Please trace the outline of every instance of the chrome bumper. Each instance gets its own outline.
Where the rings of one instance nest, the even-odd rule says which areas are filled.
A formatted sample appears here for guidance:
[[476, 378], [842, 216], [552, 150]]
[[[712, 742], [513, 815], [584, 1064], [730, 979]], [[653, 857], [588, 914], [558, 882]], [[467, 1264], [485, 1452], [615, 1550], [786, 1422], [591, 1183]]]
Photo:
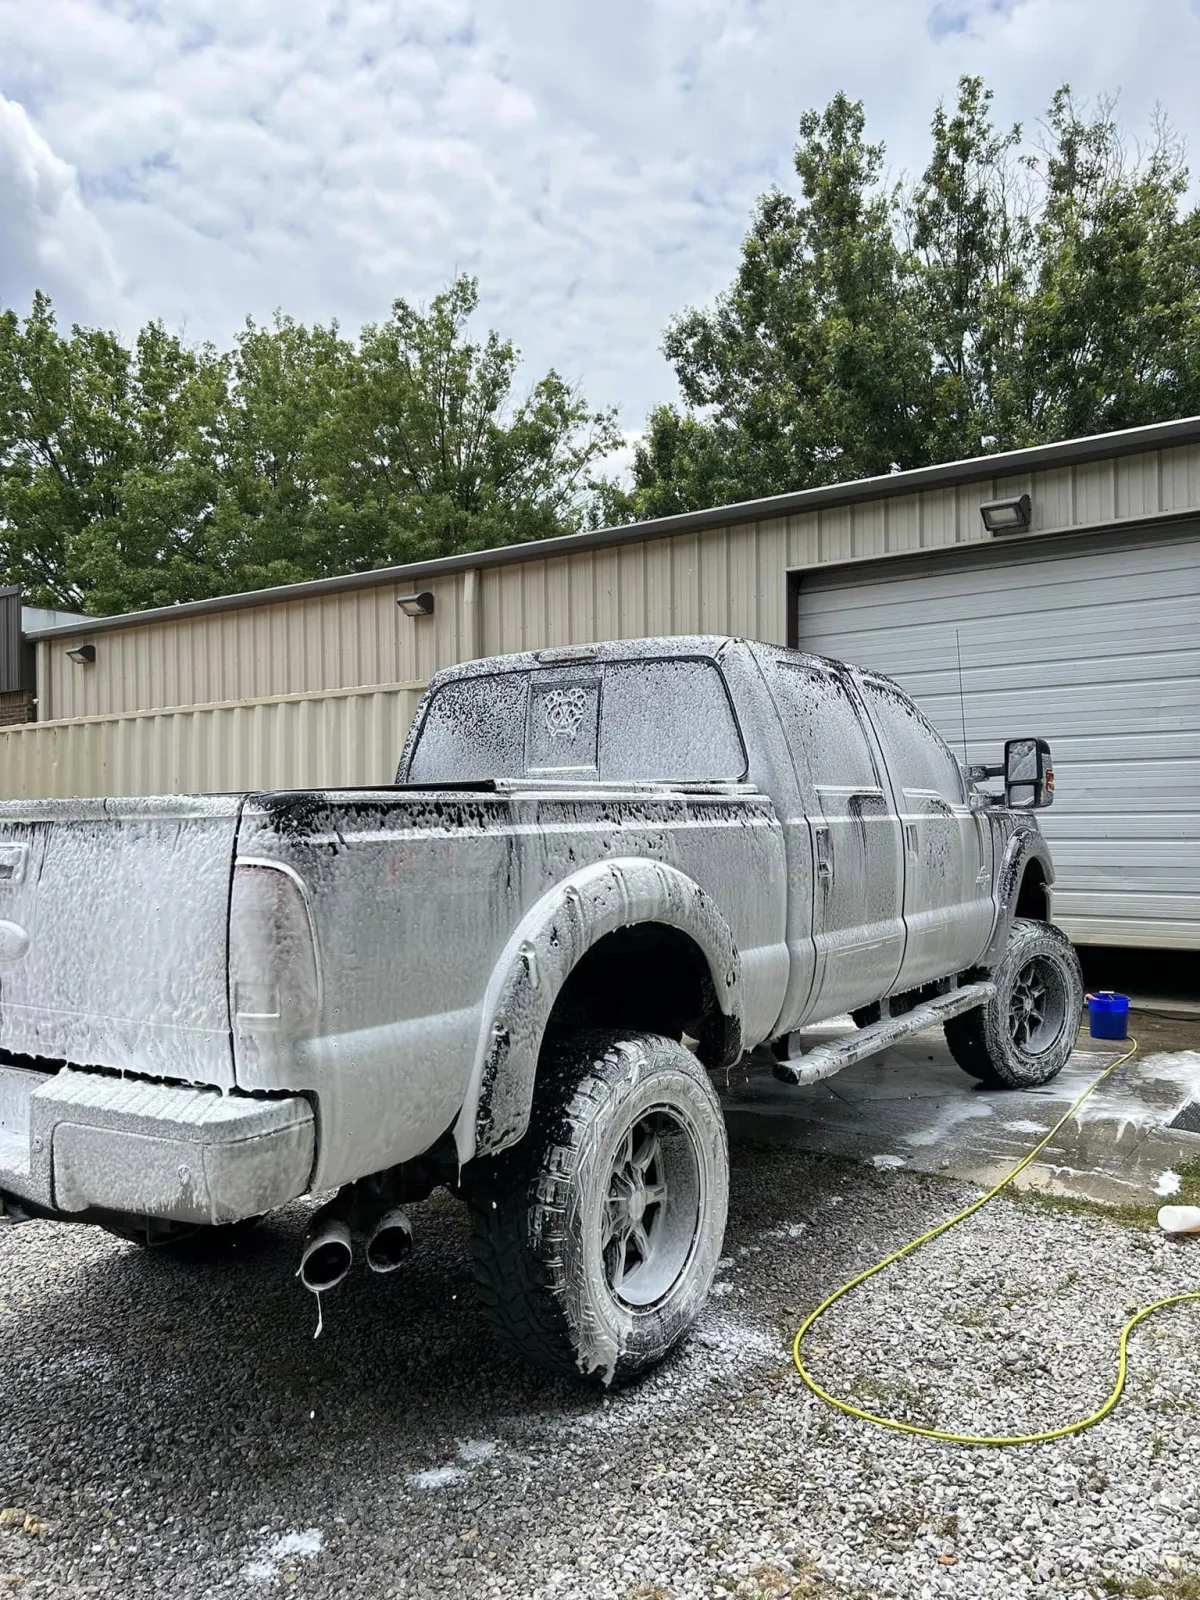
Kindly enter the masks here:
[[52, 1076], [0, 1064], [0, 1212], [5, 1194], [42, 1209], [68, 1215], [97, 1209], [192, 1223], [227, 1223], [262, 1214], [305, 1192], [314, 1162], [315, 1130], [312, 1106], [300, 1097], [263, 1100], [184, 1086], [162, 1085], [65, 1069]]

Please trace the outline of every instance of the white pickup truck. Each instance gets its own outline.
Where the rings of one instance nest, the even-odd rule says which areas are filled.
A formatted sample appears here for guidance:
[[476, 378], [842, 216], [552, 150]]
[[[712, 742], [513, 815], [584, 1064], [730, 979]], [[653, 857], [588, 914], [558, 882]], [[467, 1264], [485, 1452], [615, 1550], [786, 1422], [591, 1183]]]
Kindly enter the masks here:
[[[409, 732], [395, 785], [380, 789], [0, 803], [0, 1212], [96, 1224], [160, 1249], [332, 1190], [305, 1237], [300, 1277], [318, 1293], [335, 1286], [360, 1251], [378, 1272], [399, 1266], [412, 1235], [404, 1207], [444, 1183], [471, 1205], [479, 1293], [499, 1337], [529, 1359], [611, 1383], [649, 1370], [684, 1336], [704, 1304], [722, 1245], [728, 1187], [726, 1133], [709, 1074], [763, 1044], [786, 1082], [807, 1084], [920, 1028], [941, 1023], [957, 1061], [975, 1078], [1015, 1087], [1046, 1082], [1067, 1060], [1079, 1022], [1083, 990], [1074, 950], [1049, 920], [1052, 865], [1031, 813], [1053, 797], [1048, 748], [1038, 739], [1009, 740], [1003, 766], [965, 770], [911, 701], [889, 680], [838, 663], [744, 640], [701, 637], [622, 642], [478, 661], [435, 676]], [[849, 1010], [858, 1029], [804, 1054], [798, 1030]]]

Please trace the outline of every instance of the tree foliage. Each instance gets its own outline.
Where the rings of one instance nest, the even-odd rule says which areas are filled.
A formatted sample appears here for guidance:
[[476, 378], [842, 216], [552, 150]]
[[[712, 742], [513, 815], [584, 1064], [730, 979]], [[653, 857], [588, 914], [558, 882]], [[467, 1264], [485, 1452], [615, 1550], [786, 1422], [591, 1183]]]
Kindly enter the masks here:
[[596, 465], [619, 442], [613, 415], [594, 411], [552, 370], [523, 398], [516, 397], [517, 351], [494, 333], [474, 342], [468, 331], [478, 300], [476, 281], [461, 277], [423, 309], [397, 299], [387, 320], [347, 340], [335, 325], [307, 327], [279, 314], [268, 327], [248, 321], [229, 351], [191, 346], [153, 321], [129, 347], [110, 332], [77, 327], [60, 333], [48, 298], [38, 294], [26, 318], [0, 313], [0, 581], [19, 583], [31, 601], [103, 615], [569, 532], [584, 521]]
[[799, 194], [770, 191], [757, 203], [734, 282], [710, 308], [685, 310], [667, 329], [663, 349], [675, 368], [683, 403], [655, 409], [635, 455], [632, 492], [611, 492], [604, 508], [609, 517], [652, 516], [1200, 412], [1200, 210], [1184, 208], [1187, 174], [1181, 147], [1160, 120], [1147, 147], [1130, 154], [1110, 102], [1080, 107], [1065, 86], [1055, 95], [1033, 143], [1016, 127], [997, 129], [983, 80], [965, 76], [952, 109], [939, 105], [932, 122], [930, 158], [920, 177], [906, 185], [885, 182], [884, 147], [867, 139], [864, 106], [839, 93], [822, 112], [805, 113], [795, 154]]

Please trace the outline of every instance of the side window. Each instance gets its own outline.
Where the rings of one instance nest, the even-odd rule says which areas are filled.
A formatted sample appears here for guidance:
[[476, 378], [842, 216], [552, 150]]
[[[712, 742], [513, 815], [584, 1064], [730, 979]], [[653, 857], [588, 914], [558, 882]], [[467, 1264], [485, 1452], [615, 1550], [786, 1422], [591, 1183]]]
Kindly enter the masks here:
[[527, 678], [522, 672], [475, 677], [449, 682], [435, 692], [427, 708], [409, 768], [408, 782], [447, 782], [520, 777], [524, 773]]
[[880, 782], [869, 742], [854, 703], [840, 681], [832, 673], [776, 660], [769, 669], [780, 715], [788, 740], [795, 743], [803, 754], [813, 783], [818, 787], [864, 789], [879, 788]]
[[720, 669], [713, 662], [669, 659], [609, 663], [605, 668], [600, 743], [600, 776], [608, 780], [707, 781], [739, 781], [746, 772], [745, 752]]
[[906, 695], [891, 683], [866, 678], [860, 681], [862, 692], [888, 760], [896, 785], [907, 793], [932, 793], [953, 804], [963, 804], [965, 800], [964, 782], [958, 762], [935, 729]]

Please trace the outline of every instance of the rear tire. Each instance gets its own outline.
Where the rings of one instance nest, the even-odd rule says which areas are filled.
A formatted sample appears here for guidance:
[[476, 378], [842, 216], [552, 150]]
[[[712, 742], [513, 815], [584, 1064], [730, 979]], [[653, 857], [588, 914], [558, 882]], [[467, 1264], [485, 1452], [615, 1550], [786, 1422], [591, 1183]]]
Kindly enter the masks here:
[[519, 1146], [481, 1164], [469, 1187], [474, 1214], [473, 1265], [481, 1302], [494, 1334], [511, 1352], [539, 1366], [606, 1384], [634, 1379], [662, 1362], [693, 1327], [709, 1293], [723, 1241], [728, 1199], [728, 1151], [721, 1108], [703, 1066], [683, 1045], [655, 1034], [586, 1031], [549, 1046], [541, 1063], [530, 1128]]
[[1055, 925], [1027, 919], [1015, 919], [1004, 953], [992, 976], [997, 989], [986, 1005], [944, 1023], [946, 1041], [959, 1067], [989, 1087], [1019, 1089], [1036, 1087], [1051, 1081], [1067, 1061], [1076, 1042], [1083, 1006], [1083, 981], [1078, 956], [1064, 934]]

